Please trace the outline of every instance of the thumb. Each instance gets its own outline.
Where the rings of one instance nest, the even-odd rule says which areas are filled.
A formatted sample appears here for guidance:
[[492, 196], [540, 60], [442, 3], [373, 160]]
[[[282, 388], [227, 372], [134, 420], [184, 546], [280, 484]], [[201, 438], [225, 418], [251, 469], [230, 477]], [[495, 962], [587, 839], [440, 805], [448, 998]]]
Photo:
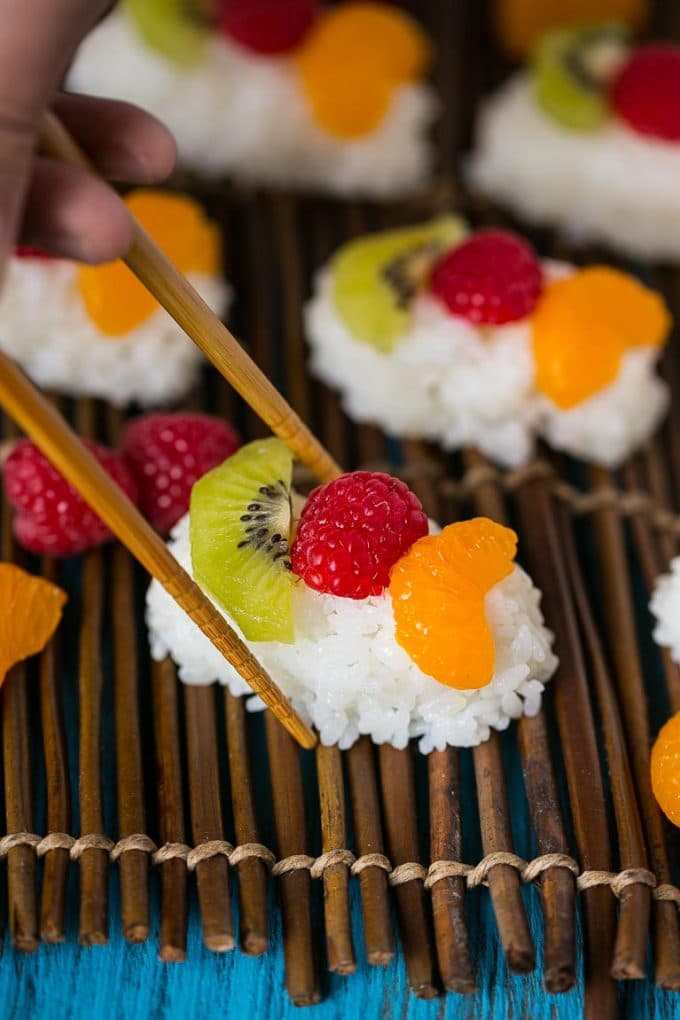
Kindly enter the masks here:
[[103, 0], [29, 0], [19, 4], [13, 0], [0, 0], [0, 102], [0, 280], [9, 251], [13, 251], [26, 195], [37, 139], [38, 128], [44, 110], [49, 106], [80, 41], [93, 25], [107, 5]]

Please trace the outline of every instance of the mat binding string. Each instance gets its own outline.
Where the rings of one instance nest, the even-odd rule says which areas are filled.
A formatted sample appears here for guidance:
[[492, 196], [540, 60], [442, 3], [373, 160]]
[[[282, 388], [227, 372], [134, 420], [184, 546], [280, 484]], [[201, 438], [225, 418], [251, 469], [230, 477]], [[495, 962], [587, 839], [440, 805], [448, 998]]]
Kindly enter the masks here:
[[536, 883], [549, 869], [562, 868], [572, 873], [579, 891], [607, 885], [618, 899], [629, 886], [640, 884], [649, 887], [655, 899], [680, 904], [680, 888], [668, 883], [658, 883], [653, 872], [643, 868], [629, 868], [617, 873], [591, 869], [581, 870], [574, 858], [562, 853], [542, 854], [528, 861], [511, 852], [499, 851], [488, 854], [476, 865], [450, 860], [436, 860], [427, 867], [418, 862], [407, 862], [394, 866], [383, 853], [369, 853], [356, 857], [350, 849], [334, 849], [315, 857], [305, 854], [294, 854], [280, 859], [267, 847], [256, 842], [234, 846], [226, 840], [211, 840], [193, 847], [180, 843], [166, 843], [159, 847], [146, 834], [132, 834], [115, 841], [101, 834], [87, 834], [77, 838], [65, 833], [53, 832], [43, 836], [28, 832], [16, 832], [0, 838], [0, 861], [12, 850], [20, 846], [32, 847], [39, 859], [54, 850], [67, 850], [71, 860], [76, 861], [89, 850], [104, 850], [113, 865], [126, 853], [134, 851], [148, 854], [152, 864], [157, 866], [179, 858], [192, 873], [200, 862], [223, 856], [234, 869], [245, 861], [255, 859], [262, 861], [276, 878], [295, 871], [307, 870], [313, 879], [322, 879], [327, 869], [341, 865], [347, 867], [353, 876], [359, 876], [366, 868], [378, 868], [385, 872], [390, 885], [396, 887], [412, 881], [422, 881], [427, 890], [444, 880], [463, 877], [469, 890], [486, 885], [489, 872], [500, 864], [514, 868], [524, 884]]

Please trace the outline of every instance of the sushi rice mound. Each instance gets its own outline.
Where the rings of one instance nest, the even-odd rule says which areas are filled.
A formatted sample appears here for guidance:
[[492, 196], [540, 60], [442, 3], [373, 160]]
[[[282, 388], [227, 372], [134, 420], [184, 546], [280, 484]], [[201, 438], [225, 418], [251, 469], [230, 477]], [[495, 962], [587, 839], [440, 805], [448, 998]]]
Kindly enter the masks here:
[[[147, 407], [176, 400], [189, 390], [197, 379], [202, 361], [202, 354], [163, 308], [159, 308], [140, 325], [121, 337], [105, 337], [88, 315], [78, 288], [78, 265], [68, 261], [33, 258], [15, 258], [10, 260], [0, 300], [0, 348], [17, 360], [36, 383], [72, 396], [88, 395], [105, 399], [120, 407], [136, 401]], [[225, 313], [230, 297], [229, 287], [219, 278], [194, 272], [187, 277], [204, 299], [219, 314]]]
[[415, 190], [428, 179], [434, 155], [426, 135], [438, 106], [430, 87], [412, 83], [397, 89], [381, 125], [369, 135], [355, 140], [343, 140], [324, 133], [314, 121], [289, 58], [260, 58], [220, 37], [208, 39], [200, 66], [184, 71], [146, 46], [124, 12], [115, 12], [84, 41], [69, 77], [70, 89], [136, 102], [160, 118], [176, 136], [181, 163], [206, 176], [231, 175], [246, 182], [314, 188], [339, 195], [360, 194], [382, 198]]
[[670, 572], [660, 576], [656, 582], [650, 603], [650, 611], [657, 621], [653, 634], [655, 640], [660, 646], [668, 648], [674, 662], [680, 663], [680, 557], [676, 557], [671, 561]]
[[[512, 573], [488, 592], [484, 608], [496, 646], [495, 672], [490, 684], [478, 690], [460, 691], [442, 684], [423, 673], [395, 640], [395, 626], [389, 593], [359, 601], [311, 591], [302, 581], [294, 589], [295, 642], [291, 644], [249, 642], [250, 647], [295, 706], [318, 729], [322, 743], [348, 748], [364, 733], [374, 741], [404, 748], [411, 737], [419, 737], [422, 753], [451, 746], [475, 746], [489, 738], [491, 729], [504, 730], [514, 718], [538, 713], [544, 685], [556, 670], [557, 660], [551, 650], [552, 636], [544, 625], [539, 606], [540, 594], [524, 571], [516, 566]], [[223, 683], [235, 695], [248, 695], [251, 690], [155, 580], [147, 593], [147, 620], [152, 656], [159, 661], [169, 653], [178, 665], [180, 678], [189, 684]], [[192, 572], [188, 514], [173, 530], [169, 547], [182, 566]], [[247, 701], [250, 711], [265, 707], [254, 694]]]
[[[315, 295], [306, 308], [306, 334], [311, 347], [311, 369], [323, 382], [341, 391], [346, 412], [355, 420], [374, 424], [397, 436], [439, 441], [448, 450], [472, 444], [502, 466], [516, 467], [528, 462], [534, 450], [534, 435], [542, 435], [557, 448], [609, 467], [616, 467], [653, 431], [668, 407], [667, 386], [652, 373], [659, 352], [649, 348], [632, 349], [623, 356], [619, 373], [613, 383], [569, 410], [562, 410], [535, 389], [530, 321], [526, 320], [483, 329], [447, 312], [435, 298], [421, 293], [411, 305], [411, 323], [388, 355], [354, 338], [338, 313], [332, 298], [332, 272], [325, 268], [317, 278]], [[546, 279], [568, 277], [572, 268], [562, 263], [544, 262]]]
[[519, 72], [484, 104], [479, 117], [475, 148], [467, 168], [471, 188], [506, 205], [530, 223], [554, 225], [574, 243], [603, 242], [632, 256], [680, 259], [680, 145], [641, 136], [613, 117], [596, 131], [574, 131], [560, 126], [541, 110], [534, 97], [534, 86], [530, 74]]

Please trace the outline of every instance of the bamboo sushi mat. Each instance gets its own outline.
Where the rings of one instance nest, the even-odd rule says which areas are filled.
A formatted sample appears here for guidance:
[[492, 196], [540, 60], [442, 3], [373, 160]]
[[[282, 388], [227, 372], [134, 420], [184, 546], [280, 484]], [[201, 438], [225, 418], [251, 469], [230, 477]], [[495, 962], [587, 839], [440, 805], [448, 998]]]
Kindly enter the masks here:
[[[676, 335], [663, 368], [674, 390], [674, 406], [663, 432], [618, 474], [576, 465], [544, 451], [527, 469], [502, 473], [471, 451], [450, 458], [417, 442], [394, 444], [369, 427], [354, 427], [342, 414], [336, 397], [306, 375], [300, 311], [314, 270], [346, 237], [458, 205], [477, 223], [499, 219], [490, 209], [471, 205], [460, 193], [451, 169], [468, 136], [475, 98], [503, 76], [474, 0], [416, 5], [441, 47], [437, 81], [450, 111], [439, 131], [440, 173], [429, 193], [393, 208], [203, 188], [208, 209], [225, 227], [228, 275], [238, 298], [230, 323], [343, 465], [388, 468], [409, 480], [431, 515], [444, 521], [479, 513], [509, 522], [519, 531], [521, 556], [544, 595], [543, 606], [562, 664], [545, 697], [543, 712], [473, 750], [420, 754], [359, 741], [348, 753], [329, 748], [302, 754], [273, 719], [246, 714], [242, 702], [213, 687], [180, 687], [172, 663], [150, 664], [142, 615], [145, 579], [120, 546], [62, 564], [33, 562], [14, 547], [6, 507], [2, 516], [2, 559], [14, 559], [62, 583], [71, 596], [61, 641], [28, 667], [15, 668], [0, 694], [5, 832], [0, 844], [6, 879], [6, 924], [17, 951], [62, 940], [67, 929], [69, 873], [78, 871], [77, 936], [83, 946], [104, 943], [115, 925], [131, 943], [148, 939], [153, 905], [160, 898], [159, 955], [166, 962], [185, 959], [190, 886], [196, 884], [204, 944], [213, 951], [267, 952], [272, 909], [282, 916], [287, 993], [299, 1006], [319, 1001], [323, 969], [350, 975], [358, 961], [350, 921], [350, 884], [358, 886], [363, 922], [362, 954], [376, 967], [403, 951], [410, 990], [421, 998], [475, 989], [477, 963], [468, 933], [484, 897], [489, 899], [509, 970], [526, 975], [535, 967], [536, 951], [526, 912], [527, 886], [543, 905], [543, 981], [548, 992], [566, 991], [575, 981], [577, 916], [583, 929], [586, 1015], [616, 1016], [615, 982], [649, 977], [664, 989], [680, 990], [680, 944], [677, 835], [663, 820], [649, 791], [649, 743], [667, 714], [680, 709], [680, 672], [652, 643], [646, 603], [651, 583], [677, 552], [680, 539], [680, 368]], [[187, 405], [225, 414], [250, 438], [264, 433], [261, 426], [214, 374], [208, 374]], [[115, 442], [123, 421], [119, 413], [91, 401], [61, 404], [84, 434]], [[665, 293], [680, 323], [680, 271], [645, 272]], [[120, 916], [109, 917], [107, 894], [112, 868], [120, 885]], [[680, 20], [669, 3], [658, 27], [668, 36]], [[566, 254], [547, 233], [535, 238], [543, 254]], [[239, 931], [234, 930], [232, 899], [238, 898]], [[115, 794], [104, 778], [115, 775]]]

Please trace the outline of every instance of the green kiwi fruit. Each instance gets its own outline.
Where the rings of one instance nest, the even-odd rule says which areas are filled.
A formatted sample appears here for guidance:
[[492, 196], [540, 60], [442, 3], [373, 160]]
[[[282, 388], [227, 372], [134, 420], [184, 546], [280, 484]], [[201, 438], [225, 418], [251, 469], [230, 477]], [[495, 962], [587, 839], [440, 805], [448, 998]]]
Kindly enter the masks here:
[[445, 215], [418, 226], [381, 232], [349, 242], [336, 254], [332, 264], [333, 277], [332, 298], [336, 309], [355, 339], [373, 346], [382, 353], [390, 353], [408, 325], [411, 301], [424, 285], [434, 262], [446, 251], [462, 240], [466, 230], [464, 223], [455, 216]]
[[624, 26], [608, 22], [558, 30], [545, 35], [538, 44], [533, 59], [533, 70], [536, 98], [542, 109], [562, 125], [575, 130], [585, 131], [597, 129], [609, 116], [608, 86], [627, 54], [630, 42], [629, 32]]
[[180, 67], [188, 69], [200, 62], [207, 37], [207, 32], [199, 17], [194, 18], [186, 0], [126, 0], [124, 5], [134, 22], [137, 30], [150, 48], [155, 50]]
[[246, 638], [253, 641], [278, 641], [290, 644], [294, 639], [293, 604], [293, 582], [289, 554], [292, 520], [291, 501], [292, 455], [282, 441], [272, 438], [249, 443], [197, 482], [192, 489], [190, 508], [190, 536], [193, 574], [197, 582], [238, 624]]

